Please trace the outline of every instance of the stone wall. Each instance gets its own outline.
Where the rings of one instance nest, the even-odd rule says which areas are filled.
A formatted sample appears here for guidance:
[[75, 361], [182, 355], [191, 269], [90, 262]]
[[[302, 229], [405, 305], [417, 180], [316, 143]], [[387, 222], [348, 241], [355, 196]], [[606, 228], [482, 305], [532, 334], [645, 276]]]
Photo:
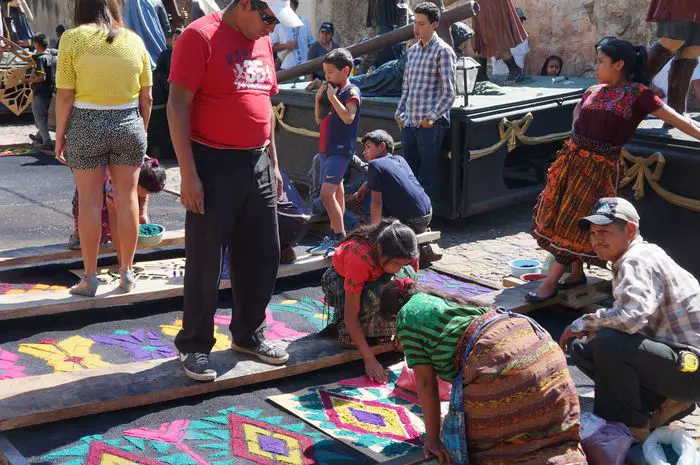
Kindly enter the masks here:
[[73, 0], [26, 0], [32, 12], [34, 18], [31, 24], [35, 33], [44, 33], [50, 38], [51, 43], [55, 45], [56, 36], [55, 29], [58, 24], [65, 24], [68, 28], [72, 24], [73, 10]]

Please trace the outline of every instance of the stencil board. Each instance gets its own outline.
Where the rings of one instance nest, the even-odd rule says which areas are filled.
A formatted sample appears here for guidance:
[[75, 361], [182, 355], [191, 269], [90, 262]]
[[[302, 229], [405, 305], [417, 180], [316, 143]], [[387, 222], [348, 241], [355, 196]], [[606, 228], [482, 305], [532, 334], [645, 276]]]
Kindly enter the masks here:
[[[391, 366], [388, 371], [389, 381], [385, 385], [370, 381], [366, 376], [341, 381], [337, 383], [308, 388], [289, 394], [270, 396], [268, 400], [302, 419], [332, 437], [343, 442], [372, 459], [383, 462], [393, 458], [420, 451], [422, 447], [422, 435], [425, 430], [422, 418], [422, 410], [414, 396], [403, 394], [396, 390], [395, 384], [404, 362]], [[443, 414], [446, 413], [448, 402], [442, 402]]]

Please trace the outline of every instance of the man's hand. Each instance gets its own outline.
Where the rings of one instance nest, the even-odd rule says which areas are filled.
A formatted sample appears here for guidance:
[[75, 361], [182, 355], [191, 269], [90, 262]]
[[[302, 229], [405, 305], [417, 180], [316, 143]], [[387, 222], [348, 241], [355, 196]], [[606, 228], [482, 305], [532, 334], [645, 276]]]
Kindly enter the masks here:
[[204, 214], [204, 195], [203, 186], [199, 177], [195, 172], [194, 174], [187, 176], [183, 176], [181, 180], [180, 196], [180, 200], [183, 205], [189, 211], [196, 214]]
[[402, 120], [397, 116], [395, 116], [395, 120], [397, 124], [400, 129], [403, 129], [405, 126]]
[[322, 82], [320, 79], [316, 78], [309, 83], [306, 88], [307, 91], [312, 91], [320, 88], [322, 84]]
[[278, 167], [276, 167], [273, 169], [275, 180], [275, 182], [277, 190], [277, 196], [279, 199], [282, 195], [284, 191], [283, 183], [283, 179], [280, 171]]
[[422, 120], [421, 121], [419, 126], [423, 128], [432, 128], [434, 124], [434, 122], [433, 121], [426, 118]]
[[324, 81], [319, 87], [315, 97], [317, 101], [321, 101], [324, 95], [327, 91], [328, 86], [328, 82]]
[[293, 40], [291, 41], [289, 41], [284, 44], [283, 44], [285, 49], [291, 51], [296, 49], [298, 45], [297, 41]]
[[147, 215], [140, 214], [139, 217], [139, 224], [148, 224], [150, 223], [149, 219]]
[[565, 328], [563, 333], [560, 338], [559, 344], [562, 350], [566, 353], [568, 349], [567, 350], [567, 345], [570, 340], [574, 339], [581, 338], [589, 334], [585, 332], [573, 332], [570, 325]]

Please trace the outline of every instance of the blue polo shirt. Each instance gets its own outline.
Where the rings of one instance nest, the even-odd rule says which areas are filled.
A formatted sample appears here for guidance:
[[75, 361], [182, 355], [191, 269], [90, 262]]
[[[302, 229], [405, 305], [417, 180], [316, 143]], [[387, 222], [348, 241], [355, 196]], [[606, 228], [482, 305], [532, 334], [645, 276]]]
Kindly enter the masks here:
[[403, 219], [421, 217], [429, 214], [431, 210], [431, 200], [417, 180], [407, 162], [402, 156], [394, 155], [387, 155], [369, 162], [368, 170], [368, 187], [371, 192], [382, 192], [383, 208], [383, 215]]
[[345, 124], [331, 105], [329, 113], [322, 119], [320, 127], [320, 135], [319, 152], [327, 154], [329, 156], [339, 156], [350, 158], [355, 154], [360, 115], [360, 110], [361, 100], [359, 87], [349, 84], [342, 89], [338, 90], [337, 96], [341, 103], [346, 107], [348, 102], [354, 99], [357, 101], [358, 109], [355, 118], [351, 124]]

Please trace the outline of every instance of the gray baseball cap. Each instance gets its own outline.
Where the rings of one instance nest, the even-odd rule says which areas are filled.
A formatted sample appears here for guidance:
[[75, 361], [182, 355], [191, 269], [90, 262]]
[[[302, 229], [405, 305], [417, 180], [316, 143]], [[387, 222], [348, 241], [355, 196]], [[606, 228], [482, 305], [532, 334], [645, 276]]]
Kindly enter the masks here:
[[629, 223], [632, 223], [638, 226], [640, 219], [639, 215], [634, 206], [628, 200], [618, 197], [610, 197], [606, 198], [601, 198], [595, 205], [590, 215], [580, 219], [578, 225], [581, 230], [587, 232], [590, 228], [591, 223], [602, 226], [611, 224], [617, 219], [623, 220]]

